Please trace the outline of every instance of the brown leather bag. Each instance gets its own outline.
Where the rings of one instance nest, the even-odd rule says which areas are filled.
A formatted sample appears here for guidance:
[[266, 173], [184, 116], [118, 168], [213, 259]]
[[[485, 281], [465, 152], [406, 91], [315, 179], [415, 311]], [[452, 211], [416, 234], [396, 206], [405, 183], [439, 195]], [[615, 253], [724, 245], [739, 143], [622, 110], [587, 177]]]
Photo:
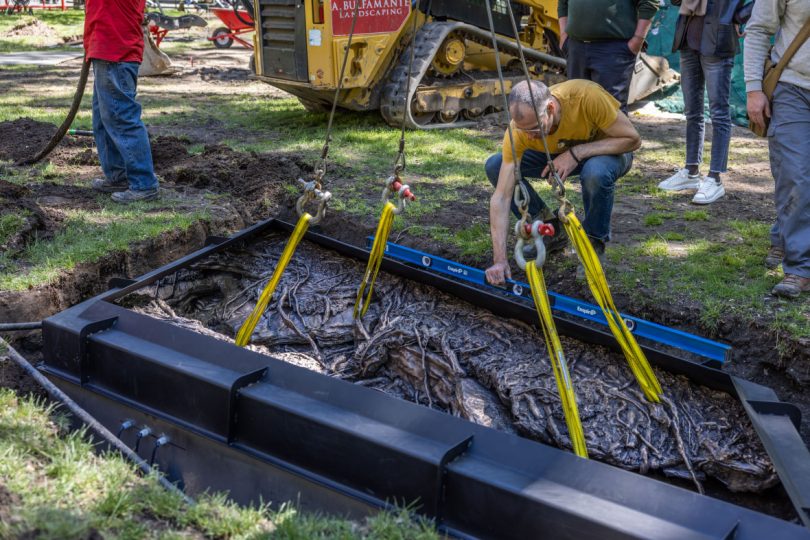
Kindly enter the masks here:
[[[763, 72], [762, 89], [768, 100], [772, 111], [773, 94], [784, 70], [796, 52], [810, 36], [810, 18], [804, 24], [781, 58], [778, 63], [774, 64], [771, 60], [771, 50], [767, 55]], [[761, 137], [766, 137], [770, 119], [764, 115], [764, 121], [765, 125], [763, 131], [756, 125], [749, 121], [749, 129], [757, 135]]]

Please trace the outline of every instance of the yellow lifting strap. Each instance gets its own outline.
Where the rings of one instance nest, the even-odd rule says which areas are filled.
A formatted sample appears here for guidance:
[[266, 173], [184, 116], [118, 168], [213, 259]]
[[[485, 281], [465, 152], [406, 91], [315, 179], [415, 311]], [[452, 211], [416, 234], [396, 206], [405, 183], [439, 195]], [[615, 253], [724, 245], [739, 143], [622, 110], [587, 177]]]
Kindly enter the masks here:
[[535, 261], [528, 261], [526, 265], [526, 272], [545, 339], [558, 390], [561, 400], [570, 438], [575, 455], [588, 459], [588, 454], [583, 430], [579, 415], [575, 394], [560, 340], [553, 318], [542, 269], [536, 266]]
[[257, 304], [251, 314], [243, 324], [238, 333], [235, 341], [236, 345], [243, 347], [248, 344], [255, 328], [268, 305], [279, 282], [297, 247], [307, 230], [312, 218], [310, 214], [305, 212], [300, 217], [282, 253], [275, 270], [270, 280], [260, 296]]
[[357, 293], [355, 307], [354, 305], [353, 316], [356, 319], [365, 315], [370, 305], [373, 287], [377, 277], [391, 230], [395, 214], [396, 206], [390, 202], [386, 202], [383, 208], [375, 235], [374, 240], [364, 276]]
[[659, 396], [663, 391], [646, 357], [628, 328], [615, 305], [600, 262], [581, 224], [573, 212], [569, 212], [564, 221], [564, 227], [584, 268], [588, 284], [593, 295], [603, 312], [610, 328], [622, 350], [634, 375], [648, 400], [655, 402], [660, 402]]

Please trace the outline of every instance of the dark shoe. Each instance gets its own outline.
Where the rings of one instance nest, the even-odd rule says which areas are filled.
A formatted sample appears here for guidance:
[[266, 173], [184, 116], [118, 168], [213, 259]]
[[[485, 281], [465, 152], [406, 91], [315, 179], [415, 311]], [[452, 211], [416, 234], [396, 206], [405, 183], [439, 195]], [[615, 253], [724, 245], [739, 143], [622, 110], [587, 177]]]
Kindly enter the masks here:
[[784, 258], [784, 250], [780, 247], [775, 246], [771, 246], [766, 256], [765, 260], [765, 264], [767, 268], [774, 269], [778, 267], [782, 262]]
[[125, 191], [128, 189], [128, 182], [112, 182], [106, 178], [97, 178], [92, 181], [92, 188], [97, 191], [107, 193], [113, 193]]
[[772, 289], [772, 295], [788, 298], [795, 298], [799, 297], [801, 293], [810, 291], [810, 278], [806, 278], [796, 275], [790, 274], [786, 274], [783, 280]]
[[550, 224], [555, 228], [555, 233], [552, 237], [544, 236], [543, 239], [547, 253], [550, 254], [565, 249], [568, 245], [569, 241], [567, 235], [563, 226], [557, 217], [546, 221], [546, 223]]
[[[599, 260], [601, 265], [604, 266], [605, 250], [605, 243], [599, 240], [591, 239], [592, 244], [595, 251]], [[576, 279], [580, 281], [585, 281], [586, 277], [584, 266], [580, 263], [577, 268], [576, 273]]]
[[146, 201], [156, 199], [158, 196], [158, 188], [147, 190], [140, 190], [136, 191], [128, 189], [125, 191], [117, 193], [113, 193], [112, 200], [117, 203], [126, 204], [139, 201]]

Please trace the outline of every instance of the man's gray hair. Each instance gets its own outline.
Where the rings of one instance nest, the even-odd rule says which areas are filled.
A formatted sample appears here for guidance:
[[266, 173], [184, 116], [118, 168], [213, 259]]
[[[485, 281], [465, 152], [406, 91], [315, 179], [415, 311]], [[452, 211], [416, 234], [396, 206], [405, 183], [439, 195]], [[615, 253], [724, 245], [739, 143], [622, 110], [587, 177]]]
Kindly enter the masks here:
[[508, 98], [508, 104], [511, 112], [514, 106], [521, 104], [532, 107], [532, 96], [533, 96], [538, 118], [541, 118], [551, 98], [551, 94], [549, 89], [544, 83], [534, 80], [531, 81], [531, 93], [529, 84], [526, 80], [522, 80], [513, 86]]

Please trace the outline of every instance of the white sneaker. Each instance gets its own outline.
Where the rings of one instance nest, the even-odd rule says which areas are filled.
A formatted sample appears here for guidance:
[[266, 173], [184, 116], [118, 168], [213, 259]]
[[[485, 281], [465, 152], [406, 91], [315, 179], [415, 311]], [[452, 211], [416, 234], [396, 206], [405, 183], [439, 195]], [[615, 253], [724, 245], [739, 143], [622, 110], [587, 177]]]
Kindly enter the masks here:
[[697, 189], [701, 178], [701, 174], [691, 175], [689, 174], [688, 169], [684, 168], [685, 169], [680, 169], [672, 176], [658, 184], [658, 188], [668, 191], [679, 191], [691, 189]]
[[708, 176], [701, 179], [699, 183], [698, 190], [691, 201], [695, 204], [709, 204], [724, 196], [725, 192], [723, 184]]

